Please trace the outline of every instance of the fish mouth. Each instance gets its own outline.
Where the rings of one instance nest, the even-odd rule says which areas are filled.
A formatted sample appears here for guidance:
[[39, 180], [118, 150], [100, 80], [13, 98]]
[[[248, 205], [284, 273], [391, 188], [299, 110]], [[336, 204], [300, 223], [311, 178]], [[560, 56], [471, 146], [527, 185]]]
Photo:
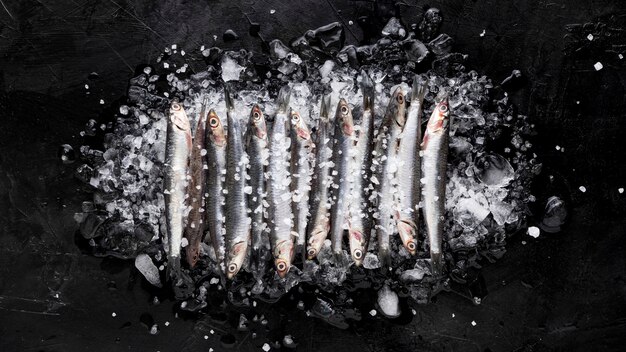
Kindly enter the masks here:
[[187, 261], [190, 268], [193, 269], [197, 263], [199, 258], [198, 252], [200, 251], [191, 244], [187, 246], [186, 254], [187, 256]]
[[319, 253], [321, 249], [323, 243], [323, 239], [325, 239], [327, 235], [327, 230], [326, 232], [319, 224], [312, 232], [310, 236], [310, 241], [309, 239], [308, 244], [307, 255], [309, 260], [313, 260]]

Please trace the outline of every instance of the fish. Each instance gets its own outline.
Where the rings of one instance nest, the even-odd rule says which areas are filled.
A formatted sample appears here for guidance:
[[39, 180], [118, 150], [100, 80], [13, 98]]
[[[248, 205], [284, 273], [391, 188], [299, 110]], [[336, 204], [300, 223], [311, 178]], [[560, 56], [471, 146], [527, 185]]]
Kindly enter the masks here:
[[423, 192], [423, 209], [430, 247], [430, 254], [433, 277], [441, 276], [443, 272], [443, 236], [445, 209], [445, 201], [447, 158], [449, 145], [450, 113], [447, 93], [441, 92], [436, 100], [436, 105], [428, 121], [421, 147], [423, 153], [422, 174], [424, 182], [422, 186]]
[[240, 120], [235, 114], [233, 101], [229, 91], [225, 88], [225, 98], [227, 109], [227, 133], [226, 156], [227, 163], [226, 184], [227, 193], [226, 198], [226, 268], [226, 277], [231, 280], [241, 269], [247, 256], [249, 242], [251, 237], [250, 222], [247, 212], [246, 179], [246, 171], [248, 164], [248, 158], [244, 151], [243, 132]]
[[427, 88], [426, 81], [417, 75], [414, 77], [410, 103], [407, 114], [407, 118], [400, 139], [397, 158], [400, 164], [397, 173], [398, 184], [396, 222], [399, 236], [406, 250], [412, 255], [417, 254], [417, 228], [419, 221], [419, 204], [421, 197], [420, 179], [421, 175], [421, 159], [420, 155], [421, 133], [421, 125], [424, 96]]
[[292, 180], [291, 184], [292, 198], [292, 210], [294, 217], [294, 227], [293, 232], [296, 237], [296, 249], [304, 249], [306, 242], [306, 234], [309, 212], [309, 196], [311, 188], [313, 166], [315, 149], [315, 145], [312, 139], [311, 133], [306, 123], [297, 111], [292, 111], [291, 116], [291, 172]]
[[332, 183], [332, 177], [330, 173], [332, 166], [332, 160], [334, 141], [332, 137], [333, 129], [329, 118], [330, 100], [330, 96], [326, 96], [321, 98], [321, 105], [317, 129], [314, 137], [316, 146], [315, 153], [315, 160], [312, 184], [312, 195], [310, 198], [310, 207], [311, 215], [307, 239], [307, 259], [312, 260], [316, 257], [328, 235], [330, 228], [330, 190]]
[[395, 186], [396, 178], [393, 161], [397, 153], [398, 139], [406, 120], [405, 114], [406, 110], [405, 92], [402, 87], [397, 87], [388, 103], [387, 109], [376, 138], [375, 157], [374, 163], [377, 170], [373, 180], [374, 184], [378, 183], [377, 198], [378, 213], [376, 231], [380, 262], [386, 264], [390, 264], [389, 250], [390, 252], [390, 237], [394, 231], [395, 225], [392, 221], [393, 193], [396, 188]]
[[224, 225], [225, 215], [225, 196], [223, 191], [225, 188], [226, 164], [226, 152], [227, 138], [222, 121], [212, 108], [207, 115], [208, 130], [207, 133], [207, 159], [208, 171], [205, 198], [207, 217], [207, 226], [217, 263], [223, 273], [223, 267], [225, 252]]
[[206, 107], [207, 101], [205, 99], [198, 117], [197, 123], [192, 143], [192, 147], [189, 167], [191, 176], [188, 187], [188, 196], [189, 204], [191, 208], [187, 220], [184, 236], [188, 240], [188, 244], [185, 248], [187, 262], [190, 268], [194, 268], [198, 261], [200, 253], [200, 245], [202, 240], [204, 228], [204, 202], [203, 195], [205, 187], [205, 175], [206, 159], [204, 154], [206, 153], [205, 144]]
[[187, 183], [188, 164], [192, 145], [191, 129], [189, 120], [182, 105], [177, 102], [173, 102], [170, 107], [167, 123], [165, 161], [164, 194], [167, 239], [169, 248], [168, 255], [168, 276], [174, 280], [179, 279], [181, 272], [181, 246], [184, 227], [185, 199]]
[[251, 259], [257, 274], [262, 274], [263, 269], [261, 265], [263, 253], [270, 250], [269, 239], [267, 235], [265, 217], [266, 210], [264, 204], [266, 194], [265, 175], [269, 159], [267, 126], [264, 114], [258, 105], [254, 105], [251, 111], [248, 126], [246, 130], [245, 143], [246, 152], [250, 160], [248, 173], [250, 178], [250, 184], [251, 192], [248, 196], [248, 203], [251, 210], [251, 228], [252, 238]]
[[347, 218], [347, 200], [350, 190], [350, 160], [353, 150], [354, 123], [351, 109], [345, 99], [341, 98], [337, 106], [334, 123], [335, 127], [334, 137], [335, 141], [334, 168], [332, 172], [333, 178], [332, 198], [334, 201], [333, 207], [331, 208], [330, 231], [332, 247], [333, 252], [336, 256], [342, 254], [342, 247], [343, 233]]
[[351, 169], [355, 176], [351, 186], [352, 197], [350, 197], [349, 210], [350, 215], [349, 230], [349, 238], [350, 252], [353, 260], [356, 266], [361, 266], [372, 226], [371, 215], [372, 205], [370, 200], [371, 192], [373, 188], [370, 180], [372, 173], [371, 167], [372, 163], [372, 155], [374, 136], [374, 122], [375, 118], [374, 113], [374, 84], [369, 76], [362, 71], [363, 111], [356, 140], [355, 150], [354, 165]]
[[284, 278], [289, 271], [294, 252], [292, 233], [292, 210], [291, 206], [292, 198], [290, 190], [291, 183], [290, 166], [290, 129], [289, 104], [290, 90], [287, 86], [279, 92], [277, 112], [273, 122], [269, 140], [268, 193], [271, 223], [270, 228], [270, 241], [276, 269], [279, 277]]

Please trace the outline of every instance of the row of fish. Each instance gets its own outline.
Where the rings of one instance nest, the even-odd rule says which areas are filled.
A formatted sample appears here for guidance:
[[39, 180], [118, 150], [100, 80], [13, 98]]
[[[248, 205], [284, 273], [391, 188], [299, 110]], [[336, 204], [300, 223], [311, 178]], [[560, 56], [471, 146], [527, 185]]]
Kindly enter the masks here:
[[314, 134], [300, 114], [289, 107], [290, 90], [286, 87], [280, 91], [271, 130], [260, 106], [252, 107], [246, 128], [236, 114], [231, 96], [226, 90], [226, 128], [221, 117], [203, 103], [193, 137], [189, 120], [181, 103], [171, 103], [167, 128], [164, 188], [169, 270], [174, 279], [180, 273], [182, 237], [187, 239], [185, 258], [192, 269], [198, 262], [202, 240], [212, 247], [214, 258], [227, 278], [232, 278], [249, 262], [251, 270], [258, 273], [272, 257], [279, 277], [285, 277], [297, 252], [309, 260], [314, 260], [329, 237], [333, 254], [339, 257], [343, 252], [344, 233], [347, 229], [349, 252], [355, 265], [361, 265], [368, 250], [377, 250], [381, 263], [389, 263], [391, 237], [397, 233], [405, 249], [413, 256], [417, 251], [417, 235], [421, 203], [428, 235], [433, 275], [442, 274], [442, 247], [449, 124], [448, 95], [440, 93], [422, 139], [422, 116], [426, 82], [416, 75], [408, 102], [408, 90], [400, 85], [393, 93], [379, 127], [375, 129], [374, 96], [373, 82], [363, 73], [362, 87], [363, 101], [358, 125], [350, 105], [342, 98], [332, 114], [329, 97], [323, 97]]

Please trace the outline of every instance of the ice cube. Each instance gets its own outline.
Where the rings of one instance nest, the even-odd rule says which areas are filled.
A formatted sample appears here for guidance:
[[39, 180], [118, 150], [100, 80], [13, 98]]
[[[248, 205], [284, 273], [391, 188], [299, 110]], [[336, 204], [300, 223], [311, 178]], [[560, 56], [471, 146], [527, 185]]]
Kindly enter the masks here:
[[163, 287], [160, 279], [159, 272], [156, 266], [153, 262], [151, 258], [146, 254], [139, 254], [135, 259], [135, 267], [139, 270], [149, 283], [157, 287]]
[[529, 227], [527, 231], [528, 235], [534, 238], [535, 238], [539, 237], [540, 233], [540, 231], [538, 227], [532, 226], [530, 227]]
[[389, 318], [397, 318], [401, 313], [399, 304], [399, 300], [398, 296], [389, 286], [385, 284], [378, 292], [377, 302], [382, 314]]

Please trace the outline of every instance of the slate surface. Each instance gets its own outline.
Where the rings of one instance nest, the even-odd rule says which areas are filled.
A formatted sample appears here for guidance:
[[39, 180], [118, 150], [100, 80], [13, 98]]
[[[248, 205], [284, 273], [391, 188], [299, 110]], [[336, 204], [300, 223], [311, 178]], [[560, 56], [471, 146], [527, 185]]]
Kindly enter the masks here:
[[[371, 15], [374, 1], [208, 1], [82, 0], [36, 1], [1, 0], [0, 5], [0, 263], [0, 351], [192, 351], [225, 350], [219, 338], [233, 329], [209, 319], [175, 319], [169, 299], [154, 307], [151, 296], [126, 262], [82, 256], [74, 244], [74, 213], [80, 210], [79, 184], [71, 177], [74, 165], [63, 166], [56, 157], [59, 144], [81, 145], [78, 133], [88, 119], [108, 114], [105, 109], [122, 95], [136, 66], [150, 61], [168, 44], [191, 49], [202, 45], [261, 50], [261, 40], [248, 35], [249, 21], [260, 23], [262, 38], [288, 41], [308, 30], [332, 21], [357, 22], [358, 16]], [[626, 328], [625, 196], [616, 190], [626, 186], [625, 146], [626, 60], [619, 60], [618, 53], [626, 54], [626, 9], [622, 1], [473, 1], [429, 2], [443, 10], [445, 20], [442, 31], [454, 37], [456, 50], [470, 55], [467, 66], [500, 82], [516, 68], [524, 74], [525, 84], [511, 95], [512, 101], [533, 118], [539, 134], [533, 142], [545, 166], [535, 186], [539, 201], [557, 193], [569, 204], [569, 222], [562, 232], [533, 239], [525, 235], [511, 238], [505, 258], [482, 269], [489, 294], [478, 307], [459, 295], [441, 294], [433, 304], [418, 307], [412, 322], [403, 324], [368, 318], [347, 330], [338, 330], [295, 309], [275, 308], [261, 312], [269, 318], [269, 334], [259, 325], [256, 340], [247, 333], [236, 333], [235, 350], [258, 351], [263, 343], [291, 333], [302, 351], [364, 350], [369, 351], [471, 351], [622, 350]], [[426, 2], [402, 2], [396, 7], [405, 24], [417, 22]], [[141, 322], [143, 313], [151, 314], [161, 330], [153, 337]], [[355, 23], [347, 34], [347, 42], [359, 43], [365, 32]], [[393, 3], [377, 2], [380, 21], [394, 11]], [[231, 27], [242, 39], [223, 44], [222, 33]], [[598, 72], [592, 66], [599, 60], [605, 67]], [[98, 79], [88, 79], [90, 72], [98, 72]], [[584, 184], [585, 194], [577, 189]]]

